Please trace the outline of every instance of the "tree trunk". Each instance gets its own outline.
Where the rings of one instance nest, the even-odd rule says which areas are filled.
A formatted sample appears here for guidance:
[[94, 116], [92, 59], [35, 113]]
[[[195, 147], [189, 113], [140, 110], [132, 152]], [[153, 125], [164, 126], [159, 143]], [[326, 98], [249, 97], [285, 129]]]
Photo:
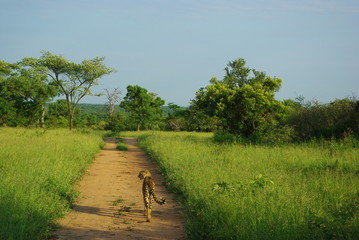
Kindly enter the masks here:
[[67, 93], [66, 95], [67, 109], [68, 110], [69, 122], [69, 127], [70, 131], [72, 130], [73, 126], [73, 120], [74, 110], [71, 100], [70, 102], [70, 97]]
[[44, 128], [45, 128], [45, 121], [44, 120], [45, 116], [46, 108], [43, 104], [42, 108], [41, 121], [41, 127]]
[[72, 130], [73, 128], [73, 123], [74, 111], [72, 110], [70, 110], [69, 117], [69, 129]]

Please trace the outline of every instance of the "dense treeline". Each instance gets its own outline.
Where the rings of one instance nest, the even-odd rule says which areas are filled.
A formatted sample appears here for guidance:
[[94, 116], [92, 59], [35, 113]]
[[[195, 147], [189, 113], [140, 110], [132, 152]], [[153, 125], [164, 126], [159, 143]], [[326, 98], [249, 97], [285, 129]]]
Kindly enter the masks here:
[[[20, 62], [12, 64], [0, 60], [0, 126], [7, 126], [72, 127], [87, 127], [117, 131], [130, 130], [204, 131], [213, 131], [217, 133], [217, 140], [230, 141], [241, 139], [277, 143], [307, 140], [313, 138], [335, 139], [352, 137], [359, 138], [359, 102], [355, 97], [336, 100], [332, 102], [323, 104], [316, 101], [304, 101], [303, 97], [292, 100], [277, 101], [274, 94], [280, 89], [282, 82], [281, 78], [273, 78], [268, 76], [263, 72], [247, 67], [244, 59], [238, 59], [228, 63], [223, 79], [212, 78], [207, 86], [199, 89], [189, 107], [182, 107], [170, 102], [164, 107], [165, 102], [157, 94], [149, 92], [145, 88], [135, 85], [128, 86], [126, 95], [122, 96], [118, 89], [112, 92], [106, 89], [109, 101], [104, 105], [78, 104], [82, 97], [91, 93], [91, 86], [96, 85], [99, 78], [114, 71], [103, 64], [104, 58], [95, 58], [91, 60], [85, 60], [79, 64], [70, 62], [62, 56], [57, 56], [47, 52], [42, 52], [42, 56], [38, 58], [25, 58]], [[66, 99], [52, 100], [57, 96], [64, 96]]]
[[313, 137], [318, 138], [340, 138], [352, 136], [359, 137], [359, 101], [354, 98], [347, 98], [345, 99], [339, 99], [327, 104], [320, 104], [316, 101], [310, 101], [304, 104], [289, 101], [289, 100], [284, 102], [288, 104], [289, 108], [288, 114], [283, 123], [293, 128], [297, 138], [300, 139], [308, 139]]
[[[327, 104], [320, 104], [315, 101], [309, 101], [305, 103], [292, 100], [286, 100], [282, 102], [286, 108], [286, 114], [281, 122], [270, 129], [261, 137], [273, 141], [287, 141], [291, 140], [295, 141], [306, 140], [313, 138], [338, 139], [345, 137], [358, 137], [359, 113], [359, 104], [357, 100], [353, 98], [348, 98], [333, 101]], [[214, 121], [211, 122], [209, 117], [199, 112], [195, 112], [192, 107], [181, 107], [174, 104], [170, 104], [161, 108], [162, 112], [162, 118], [157, 122], [157, 126], [149, 129], [172, 131], [216, 131], [218, 128]], [[124, 110], [118, 107], [111, 126], [106, 111], [106, 105], [100, 104], [80, 104], [75, 120], [76, 127], [91, 127], [95, 129], [112, 129], [121, 131], [126, 130], [136, 130], [136, 127], [131, 123], [129, 118]], [[45, 119], [49, 121], [53, 117], [51, 111], [51, 106]], [[65, 123], [61, 126], [68, 126], [64, 117]]]
[[[281, 79], [268, 77], [265, 73], [246, 67], [244, 59], [239, 59], [229, 63], [225, 70], [226, 74], [222, 80], [212, 78], [209, 85], [197, 91], [195, 98], [188, 107], [182, 107], [170, 102], [167, 107], [160, 109], [161, 104], [156, 105], [157, 110], [151, 110], [151, 107], [144, 107], [150, 112], [156, 112], [156, 118], [131, 115], [124, 112], [118, 115], [117, 124], [110, 125], [115, 130], [134, 130], [144, 129], [179, 131], [212, 131], [217, 132], [216, 139], [220, 141], [249, 140], [257, 142], [274, 143], [281, 143], [308, 140], [313, 138], [322, 139], [353, 139], [359, 137], [359, 102], [355, 97], [336, 100], [330, 103], [321, 104], [314, 100], [306, 102], [302, 96], [292, 100], [279, 101], [274, 98], [282, 83]], [[130, 122], [136, 122], [136, 118], [142, 121], [152, 122], [136, 127]], [[137, 111], [143, 111], [143, 107], [133, 102], [133, 109]], [[133, 91], [134, 86], [129, 86], [128, 90]], [[127, 94], [125, 99], [129, 101]], [[145, 102], [144, 98], [139, 102]], [[142, 89], [136, 85], [135, 88]]]

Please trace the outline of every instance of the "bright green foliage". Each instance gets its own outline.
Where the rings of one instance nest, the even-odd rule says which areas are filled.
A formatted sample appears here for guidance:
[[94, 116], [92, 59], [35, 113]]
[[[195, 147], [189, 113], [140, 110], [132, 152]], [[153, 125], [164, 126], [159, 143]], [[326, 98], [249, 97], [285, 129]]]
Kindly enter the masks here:
[[54, 97], [57, 93], [56, 87], [49, 82], [46, 75], [39, 69], [26, 68], [23, 63], [15, 64], [8, 64], [0, 60], [0, 110], [1, 120], [0, 124], [11, 125], [9, 126], [26, 125], [30, 125], [41, 121], [42, 126], [44, 122], [45, 103]]
[[75, 109], [79, 102], [84, 96], [92, 94], [91, 87], [98, 84], [98, 79], [115, 71], [116, 70], [106, 67], [103, 63], [105, 57], [96, 57], [90, 60], [83, 60], [82, 63], [78, 64], [71, 62], [62, 56], [52, 54], [52, 53], [44, 51], [39, 59], [33, 58], [24, 58], [23, 63], [35, 69], [40, 70], [47, 74], [58, 88], [61, 94], [66, 96], [70, 129], [73, 129], [73, 120], [75, 112]]
[[10, 122], [14, 117], [16, 110], [14, 106], [14, 101], [10, 98], [12, 98], [12, 92], [8, 91], [6, 86], [8, 77], [12, 74], [13, 70], [13, 66], [12, 65], [1, 60], [0, 61], [0, 125], [9, 124]]
[[146, 129], [153, 129], [160, 119], [162, 115], [162, 111], [161, 107], [166, 102], [153, 93], [149, 93], [146, 89], [136, 85], [135, 86], [129, 85], [127, 88], [127, 93], [123, 100], [120, 104], [120, 107], [124, 108], [128, 113], [131, 119], [135, 124], [137, 130]]
[[[104, 129], [104, 125], [108, 124], [104, 121], [109, 118], [106, 118], [105, 105], [99, 104], [78, 104], [75, 110], [74, 119], [74, 126], [81, 128], [85, 127], [89, 127], [93, 129]], [[48, 110], [46, 116], [45, 114], [45, 119], [47, 126], [56, 127], [65, 127], [69, 126], [69, 123], [67, 107], [67, 103], [65, 99], [60, 99], [55, 102], [48, 104]]]
[[[65, 99], [58, 99], [57, 101], [48, 104], [48, 109], [46, 117], [46, 120], [49, 125], [53, 127], [65, 127], [69, 126], [67, 102]], [[77, 112], [75, 112], [75, 115], [77, 115]]]
[[140, 138], [140, 146], [148, 152], [152, 159], [156, 160], [166, 178], [166, 186], [181, 195], [186, 212], [187, 222], [186, 228], [189, 239], [256, 239], [260, 240], [297, 239], [357, 239], [359, 232], [359, 180], [358, 175], [359, 163], [358, 159], [359, 150], [335, 142], [325, 145], [290, 145], [275, 147], [252, 145], [218, 144], [212, 142], [212, 134], [187, 133], [151, 132]]
[[227, 132], [243, 135], [247, 137], [256, 134], [262, 134], [267, 127], [276, 123], [276, 119], [283, 108], [282, 103], [274, 99], [274, 93], [279, 90], [281, 83], [281, 79], [268, 77], [264, 72], [261, 72], [245, 67], [245, 62], [242, 58], [229, 63], [226, 69], [226, 74], [222, 81], [215, 78], [210, 79], [210, 85], [197, 91], [196, 98], [193, 102], [194, 105], [203, 110], [210, 116], [215, 118], [220, 128]]
[[128, 149], [127, 145], [125, 144], [122, 138], [119, 138], [118, 142], [119, 141], [117, 144], [117, 147], [116, 148], [121, 151], [127, 151]]
[[18, 128], [0, 128], [0, 239], [13, 240], [20, 240], [47, 239], [51, 232], [55, 219], [61, 217], [73, 203], [78, 193], [74, 189], [74, 184], [82, 175], [103, 144], [102, 136], [94, 133], [84, 133], [75, 131], [57, 130], [33, 130]]

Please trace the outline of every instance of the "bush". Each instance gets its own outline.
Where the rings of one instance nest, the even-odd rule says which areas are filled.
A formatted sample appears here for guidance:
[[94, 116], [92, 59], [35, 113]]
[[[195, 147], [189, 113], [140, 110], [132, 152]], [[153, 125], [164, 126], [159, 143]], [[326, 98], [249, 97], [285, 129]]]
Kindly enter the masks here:
[[233, 134], [229, 133], [222, 133], [216, 132], [213, 137], [213, 141], [217, 143], [236, 143], [238, 138], [238, 137]]
[[301, 140], [304, 140], [312, 138], [322, 138], [329, 139], [333, 137], [338, 139], [343, 137], [348, 130], [353, 132], [353, 136], [359, 137], [359, 101], [352, 99], [343, 99], [341, 100], [337, 100], [329, 104], [320, 104], [317, 102], [310, 103], [298, 109], [288, 117], [286, 123], [294, 129], [297, 137]]
[[261, 137], [260, 141], [263, 143], [271, 145], [276, 144], [284, 144], [293, 142], [296, 137], [296, 133], [292, 126], [282, 126], [280, 127], [276, 127], [269, 130]]
[[122, 141], [124, 140], [120, 138], [118, 144], [117, 145], [117, 149], [121, 151], [127, 151], [128, 149], [127, 145]]

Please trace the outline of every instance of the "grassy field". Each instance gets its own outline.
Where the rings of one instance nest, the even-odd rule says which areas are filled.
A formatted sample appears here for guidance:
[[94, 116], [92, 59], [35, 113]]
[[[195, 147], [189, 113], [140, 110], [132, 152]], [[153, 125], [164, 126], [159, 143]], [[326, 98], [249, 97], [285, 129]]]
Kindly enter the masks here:
[[12, 240], [33, 239], [40, 239], [46, 237], [51, 229], [54, 219], [61, 217], [73, 202], [77, 194], [73, 189], [73, 184], [79, 179], [98, 151], [103, 143], [101, 135], [88, 132], [70, 131], [66, 129], [60, 130], [48, 130], [0, 128], [0, 239]]
[[177, 133], [160, 133], [150, 132], [140, 137], [140, 144], [159, 165], [166, 178], [167, 186], [182, 196], [182, 200], [187, 211], [187, 224], [186, 228], [190, 239], [356, 239], [359, 234], [359, 149], [347, 147], [334, 143], [322, 144], [290, 145], [273, 147], [254, 145], [235, 145], [212, 143], [211, 134]]

